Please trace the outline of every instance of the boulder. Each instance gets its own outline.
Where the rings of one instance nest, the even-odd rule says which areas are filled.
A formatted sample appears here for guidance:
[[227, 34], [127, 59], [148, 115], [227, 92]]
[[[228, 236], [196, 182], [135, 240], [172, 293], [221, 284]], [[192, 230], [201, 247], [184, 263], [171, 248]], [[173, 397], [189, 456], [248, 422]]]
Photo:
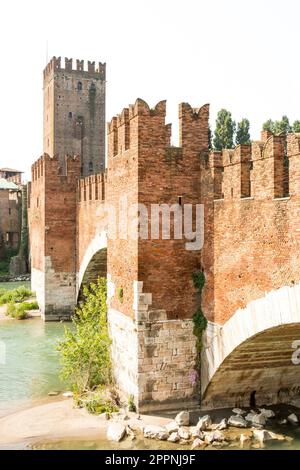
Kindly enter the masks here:
[[248, 413], [245, 417], [245, 420], [251, 423], [252, 423], [252, 421], [254, 417], [254, 415], [255, 417], [257, 413], [253, 412]]
[[189, 412], [185, 411], [181, 411], [175, 418], [175, 422], [179, 425], [177, 426], [188, 426], [189, 424]]
[[272, 433], [266, 430], [262, 429], [263, 430], [254, 429], [253, 432], [253, 438], [261, 443], [265, 443], [264, 442], [274, 439], [272, 437]]
[[242, 416], [243, 415], [247, 413], [247, 412], [239, 408], [235, 408], [233, 409], [232, 410], [232, 411], [234, 414]]
[[184, 427], [180, 427], [178, 430], [178, 435], [181, 439], [186, 440], [188, 440], [190, 438], [190, 434], [189, 429]]
[[205, 432], [203, 433], [204, 435], [204, 442], [209, 445], [210, 444], [214, 441], [214, 432]]
[[146, 425], [143, 431], [144, 435], [144, 437], [154, 439], [163, 440], [167, 440], [169, 436], [169, 434], [167, 430], [164, 427], [155, 425]]
[[197, 425], [198, 429], [202, 431], [207, 429], [211, 427], [212, 421], [209, 415], [204, 415], [206, 416], [200, 417], [198, 422]]
[[217, 430], [213, 432], [213, 437], [214, 441], [221, 442], [223, 442], [225, 440], [225, 436], [223, 432], [219, 430]]
[[165, 425], [165, 427], [169, 433], [173, 433], [178, 431], [179, 425], [175, 422], [177, 421], [171, 421], [171, 422]]
[[228, 423], [228, 425], [234, 427], [242, 428], [246, 428], [247, 427], [247, 423], [246, 421], [242, 416], [238, 415], [233, 415], [229, 418]]
[[189, 428], [192, 437], [197, 438], [202, 438], [203, 436], [203, 434], [197, 426], [192, 426], [194, 427], [190, 427], [190, 430]]
[[292, 424], [298, 424], [299, 421], [297, 416], [293, 413], [291, 414], [287, 417], [287, 420]]
[[267, 421], [266, 417], [261, 413], [253, 416], [252, 420], [252, 424], [254, 425], [265, 426], [265, 425]]
[[226, 418], [223, 418], [219, 424], [218, 424], [216, 429], [221, 430], [223, 430], [227, 428], [227, 422]]
[[176, 443], [177, 442], [180, 440], [179, 436], [177, 432], [172, 432], [168, 438], [167, 440], [170, 442]]
[[73, 397], [73, 392], [69, 391], [67, 391], [63, 393], [63, 397], [69, 398]]
[[275, 414], [273, 410], [267, 409], [261, 408], [263, 409], [259, 409], [260, 413], [267, 419], [274, 418], [275, 416]]
[[191, 449], [193, 449], [204, 446], [205, 444], [206, 443], [202, 440], [198, 438], [197, 438], [193, 441]]
[[118, 423], [113, 423], [109, 425], [107, 431], [107, 439], [112, 441], [119, 442], [122, 440], [125, 435], [126, 431], [126, 427], [122, 424]]
[[278, 421], [278, 424], [281, 425], [286, 425], [288, 423], [287, 419], [282, 419]]

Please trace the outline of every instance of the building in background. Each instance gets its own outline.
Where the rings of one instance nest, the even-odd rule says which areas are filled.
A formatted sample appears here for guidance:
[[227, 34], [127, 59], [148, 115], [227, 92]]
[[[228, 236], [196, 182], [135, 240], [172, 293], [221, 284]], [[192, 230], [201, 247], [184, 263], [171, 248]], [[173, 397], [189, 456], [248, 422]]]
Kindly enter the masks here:
[[6, 179], [7, 181], [12, 182], [18, 185], [22, 184], [22, 171], [16, 170], [9, 168], [0, 168], [0, 178]]
[[[21, 186], [16, 184], [8, 179], [0, 178], [0, 259], [5, 259], [10, 254], [15, 254], [19, 247], [21, 227], [21, 207], [22, 203], [21, 198]], [[21, 172], [16, 172], [20, 174], [21, 176]]]

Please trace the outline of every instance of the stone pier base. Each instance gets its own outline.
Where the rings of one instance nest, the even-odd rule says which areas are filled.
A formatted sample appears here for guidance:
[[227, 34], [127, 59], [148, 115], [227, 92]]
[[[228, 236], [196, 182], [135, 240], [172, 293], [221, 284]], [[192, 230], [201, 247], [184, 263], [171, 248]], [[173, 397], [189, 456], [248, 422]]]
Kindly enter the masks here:
[[108, 318], [110, 333], [112, 340], [112, 358], [114, 374], [117, 386], [128, 396], [133, 395], [139, 412], [149, 412], [155, 410], [192, 408], [199, 405], [198, 384], [198, 379], [195, 369], [196, 347], [196, 339], [193, 333], [193, 320], [167, 320], [165, 311], [147, 311], [147, 319], [143, 321], [134, 320], [115, 310], [109, 309]]

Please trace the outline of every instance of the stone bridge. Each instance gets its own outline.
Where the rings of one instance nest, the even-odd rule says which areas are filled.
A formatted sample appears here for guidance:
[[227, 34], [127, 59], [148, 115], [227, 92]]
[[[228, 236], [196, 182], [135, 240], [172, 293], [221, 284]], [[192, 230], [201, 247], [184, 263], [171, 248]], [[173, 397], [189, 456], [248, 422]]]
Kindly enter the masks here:
[[[208, 151], [208, 104], [197, 110], [184, 102], [179, 107], [179, 147], [170, 146], [171, 125], [165, 124], [166, 102], [159, 102], [153, 110], [140, 98], [108, 124], [108, 155], [106, 172], [80, 179], [80, 157], [66, 156], [65, 175], [61, 171], [58, 160], [45, 154], [33, 165], [29, 202], [29, 215], [32, 282], [44, 319], [48, 321], [69, 318], [76, 306], [82, 286], [101, 276], [107, 276], [108, 290], [108, 319], [112, 342], [113, 367], [117, 385], [128, 395], [133, 395], [140, 410], [190, 407], [199, 404], [206, 408], [289, 402], [299, 396], [300, 370], [292, 357], [295, 352], [295, 341], [300, 340], [300, 262], [298, 258], [300, 230], [300, 135], [276, 136], [263, 132], [260, 141], [221, 152]], [[149, 230], [148, 238], [139, 236], [140, 204], [150, 215], [152, 204], [184, 206], [202, 204], [204, 208], [204, 242], [200, 250], [187, 250], [187, 238], [165, 238], [162, 233], [155, 237], [150, 237], [153, 221], [150, 217], [144, 229]], [[197, 367], [196, 338], [193, 333], [193, 315], [200, 306], [209, 323], [203, 335], [201, 358], [201, 374]], [[205, 285], [201, 296], [193, 285], [192, 275], [198, 271], [204, 271]], [[110, 227], [109, 209], [115, 208], [116, 234]], [[127, 217], [122, 217], [125, 204]], [[132, 236], [128, 236], [128, 220]]]

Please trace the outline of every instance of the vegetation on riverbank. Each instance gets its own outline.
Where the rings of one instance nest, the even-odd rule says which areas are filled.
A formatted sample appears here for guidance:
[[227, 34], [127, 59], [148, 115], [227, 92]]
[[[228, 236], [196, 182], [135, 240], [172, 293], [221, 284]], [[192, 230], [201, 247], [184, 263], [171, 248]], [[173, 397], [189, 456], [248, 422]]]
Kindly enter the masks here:
[[26, 302], [18, 303], [16, 304], [12, 302], [8, 304], [6, 314], [16, 319], [21, 320], [28, 318], [28, 311], [33, 310], [38, 310], [39, 307], [37, 302], [35, 301], [31, 301], [33, 302]]
[[73, 391], [76, 404], [81, 407], [85, 407], [93, 413], [111, 412], [117, 410], [118, 399], [113, 387], [111, 370], [110, 347], [111, 341], [109, 337], [107, 321], [106, 290], [106, 278], [99, 278], [97, 283], [92, 283], [89, 287], [85, 287], [83, 292], [84, 300], [78, 308], [72, 320], [74, 328], [65, 327], [65, 335], [58, 345], [62, 369], [61, 374], [62, 379], [68, 381]]
[[33, 296], [33, 292], [31, 290], [24, 286], [20, 286], [20, 287], [11, 290], [3, 288], [0, 287], [0, 305], [1, 305], [12, 303], [20, 303]]

